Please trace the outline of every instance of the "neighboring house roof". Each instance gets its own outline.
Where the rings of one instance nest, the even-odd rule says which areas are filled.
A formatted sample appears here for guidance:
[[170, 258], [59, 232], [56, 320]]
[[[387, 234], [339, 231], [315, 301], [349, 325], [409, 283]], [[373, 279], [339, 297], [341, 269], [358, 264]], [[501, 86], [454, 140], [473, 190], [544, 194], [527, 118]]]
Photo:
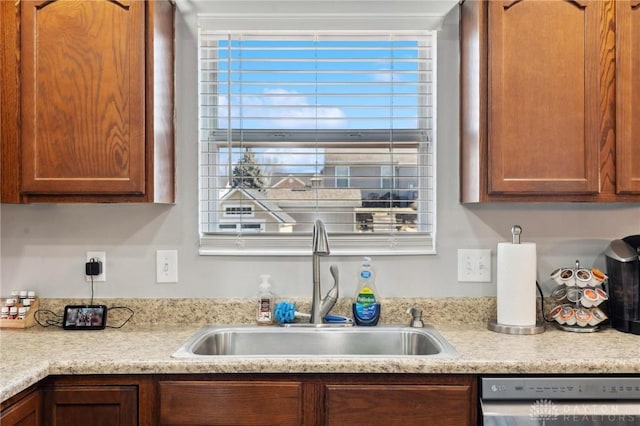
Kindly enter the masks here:
[[300, 178], [290, 174], [290, 175], [282, 178], [277, 182], [270, 188], [303, 188], [308, 185]]
[[328, 207], [335, 208], [348, 209], [362, 207], [362, 197], [360, 189], [350, 188], [326, 188], [322, 187], [312, 188], [306, 186], [300, 187], [277, 187], [282, 181], [292, 179], [303, 182], [294, 176], [284, 178], [273, 187], [260, 191], [256, 189], [244, 188], [226, 188], [220, 195], [220, 202], [230, 202], [236, 194], [243, 197], [252, 202], [271, 216], [279, 223], [294, 225], [298, 222], [281, 207], [302, 208]]
[[274, 219], [280, 223], [295, 224], [296, 220], [280, 208], [278, 204], [269, 199], [267, 195], [263, 192], [259, 191], [256, 189], [241, 188], [229, 188], [225, 194], [221, 196], [220, 200], [223, 202], [230, 199], [233, 194], [237, 193], [241, 194], [246, 198], [254, 202], [254, 204], [270, 214]]

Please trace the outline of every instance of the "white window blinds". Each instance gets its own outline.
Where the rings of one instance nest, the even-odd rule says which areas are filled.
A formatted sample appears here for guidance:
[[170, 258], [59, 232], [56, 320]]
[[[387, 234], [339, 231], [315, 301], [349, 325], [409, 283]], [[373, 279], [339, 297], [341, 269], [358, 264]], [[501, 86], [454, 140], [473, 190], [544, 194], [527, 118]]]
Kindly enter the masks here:
[[421, 253], [433, 251], [435, 195], [434, 191], [435, 83], [435, 32], [390, 34], [372, 33], [224, 33], [202, 30], [200, 36], [200, 194], [201, 252], [220, 254], [307, 254], [314, 219], [322, 218], [332, 239], [332, 253]]

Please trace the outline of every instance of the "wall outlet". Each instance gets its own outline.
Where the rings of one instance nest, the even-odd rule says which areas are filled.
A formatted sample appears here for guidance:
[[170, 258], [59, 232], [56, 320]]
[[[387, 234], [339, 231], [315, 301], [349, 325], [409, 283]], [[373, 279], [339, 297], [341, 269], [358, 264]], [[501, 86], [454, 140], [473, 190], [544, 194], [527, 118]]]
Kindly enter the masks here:
[[[86, 251], [86, 262], [88, 262], [92, 259], [99, 260], [102, 264], [102, 270], [100, 274], [93, 277], [93, 282], [106, 282], [106, 252], [102, 251]], [[86, 282], [91, 282], [91, 276], [85, 275]], [[83, 271], [85, 271], [85, 266], [83, 263]]]
[[491, 249], [458, 249], [458, 282], [491, 282]]
[[177, 261], [178, 257], [177, 250], [157, 250], [156, 255], [156, 283], [178, 283], [178, 263]]

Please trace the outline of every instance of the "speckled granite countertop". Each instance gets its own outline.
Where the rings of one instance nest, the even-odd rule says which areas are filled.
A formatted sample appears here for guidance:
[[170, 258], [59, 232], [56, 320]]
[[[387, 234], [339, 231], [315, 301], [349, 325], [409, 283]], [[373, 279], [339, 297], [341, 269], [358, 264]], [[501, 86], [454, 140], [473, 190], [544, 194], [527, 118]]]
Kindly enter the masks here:
[[[208, 360], [175, 359], [170, 356], [195, 332], [206, 323], [246, 323], [244, 314], [225, 314], [226, 321], [217, 321], [221, 317], [199, 318], [191, 323], [183, 323], [167, 312], [163, 314], [164, 321], [132, 321], [123, 328], [98, 331], [65, 331], [55, 327], [43, 328], [38, 326], [25, 330], [0, 329], [0, 402], [5, 400], [49, 375], [58, 374], [130, 374], [231, 373], [268, 372], [277, 373], [334, 372], [357, 373], [516, 374], [521, 373], [544, 374], [640, 374], [640, 337], [608, 329], [593, 333], [568, 333], [549, 325], [544, 333], [532, 336], [507, 335], [489, 331], [486, 326], [486, 313], [496, 312], [492, 298], [458, 300], [444, 299], [428, 302], [397, 300], [387, 310], [386, 323], [406, 323], [406, 305], [425, 308], [425, 320], [434, 326], [458, 351], [459, 357], [451, 359], [426, 359], [417, 357], [369, 358], [363, 363], [362, 358], [334, 357], [316, 358], [247, 358], [225, 357]], [[45, 301], [42, 306], [55, 309], [61, 301]], [[166, 301], [137, 302], [148, 306], [156, 303], [171, 305]], [[136, 307], [136, 317], [143, 309], [130, 300], [128, 306]], [[236, 303], [216, 301], [228, 307]], [[121, 303], [111, 300], [106, 304], [113, 306]], [[207, 307], [216, 312], [223, 306]], [[184, 302], [173, 301], [174, 308]]]

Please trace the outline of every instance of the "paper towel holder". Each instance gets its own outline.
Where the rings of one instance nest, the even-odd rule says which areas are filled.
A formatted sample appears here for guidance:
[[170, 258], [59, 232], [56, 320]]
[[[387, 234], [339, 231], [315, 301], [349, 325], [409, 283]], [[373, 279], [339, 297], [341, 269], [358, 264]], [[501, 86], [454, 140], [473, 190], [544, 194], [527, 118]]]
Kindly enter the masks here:
[[[541, 321], [537, 320], [535, 325], [529, 325], [523, 326], [502, 324], [498, 323], [496, 318], [492, 318], [488, 323], [488, 329], [491, 331], [508, 334], [521, 335], [532, 335], [541, 333], [545, 331], [545, 324], [544, 320]], [[512, 237], [512, 244], [520, 244], [520, 236], [522, 232], [522, 227], [518, 225], [514, 225], [511, 229]]]
[[534, 325], [528, 326], [522, 326], [499, 324], [496, 319], [493, 319], [488, 322], [488, 329], [491, 331], [508, 334], [523, 335], [531, 335], [538, 334], [544, 332], [545, 328], [545, 322], [538, 322]]
[[511, 229], [512, 235], [512, 244], [520, 244], [520, 236], [522, 232], [522, 228], [518, 225], [514, 225]]

